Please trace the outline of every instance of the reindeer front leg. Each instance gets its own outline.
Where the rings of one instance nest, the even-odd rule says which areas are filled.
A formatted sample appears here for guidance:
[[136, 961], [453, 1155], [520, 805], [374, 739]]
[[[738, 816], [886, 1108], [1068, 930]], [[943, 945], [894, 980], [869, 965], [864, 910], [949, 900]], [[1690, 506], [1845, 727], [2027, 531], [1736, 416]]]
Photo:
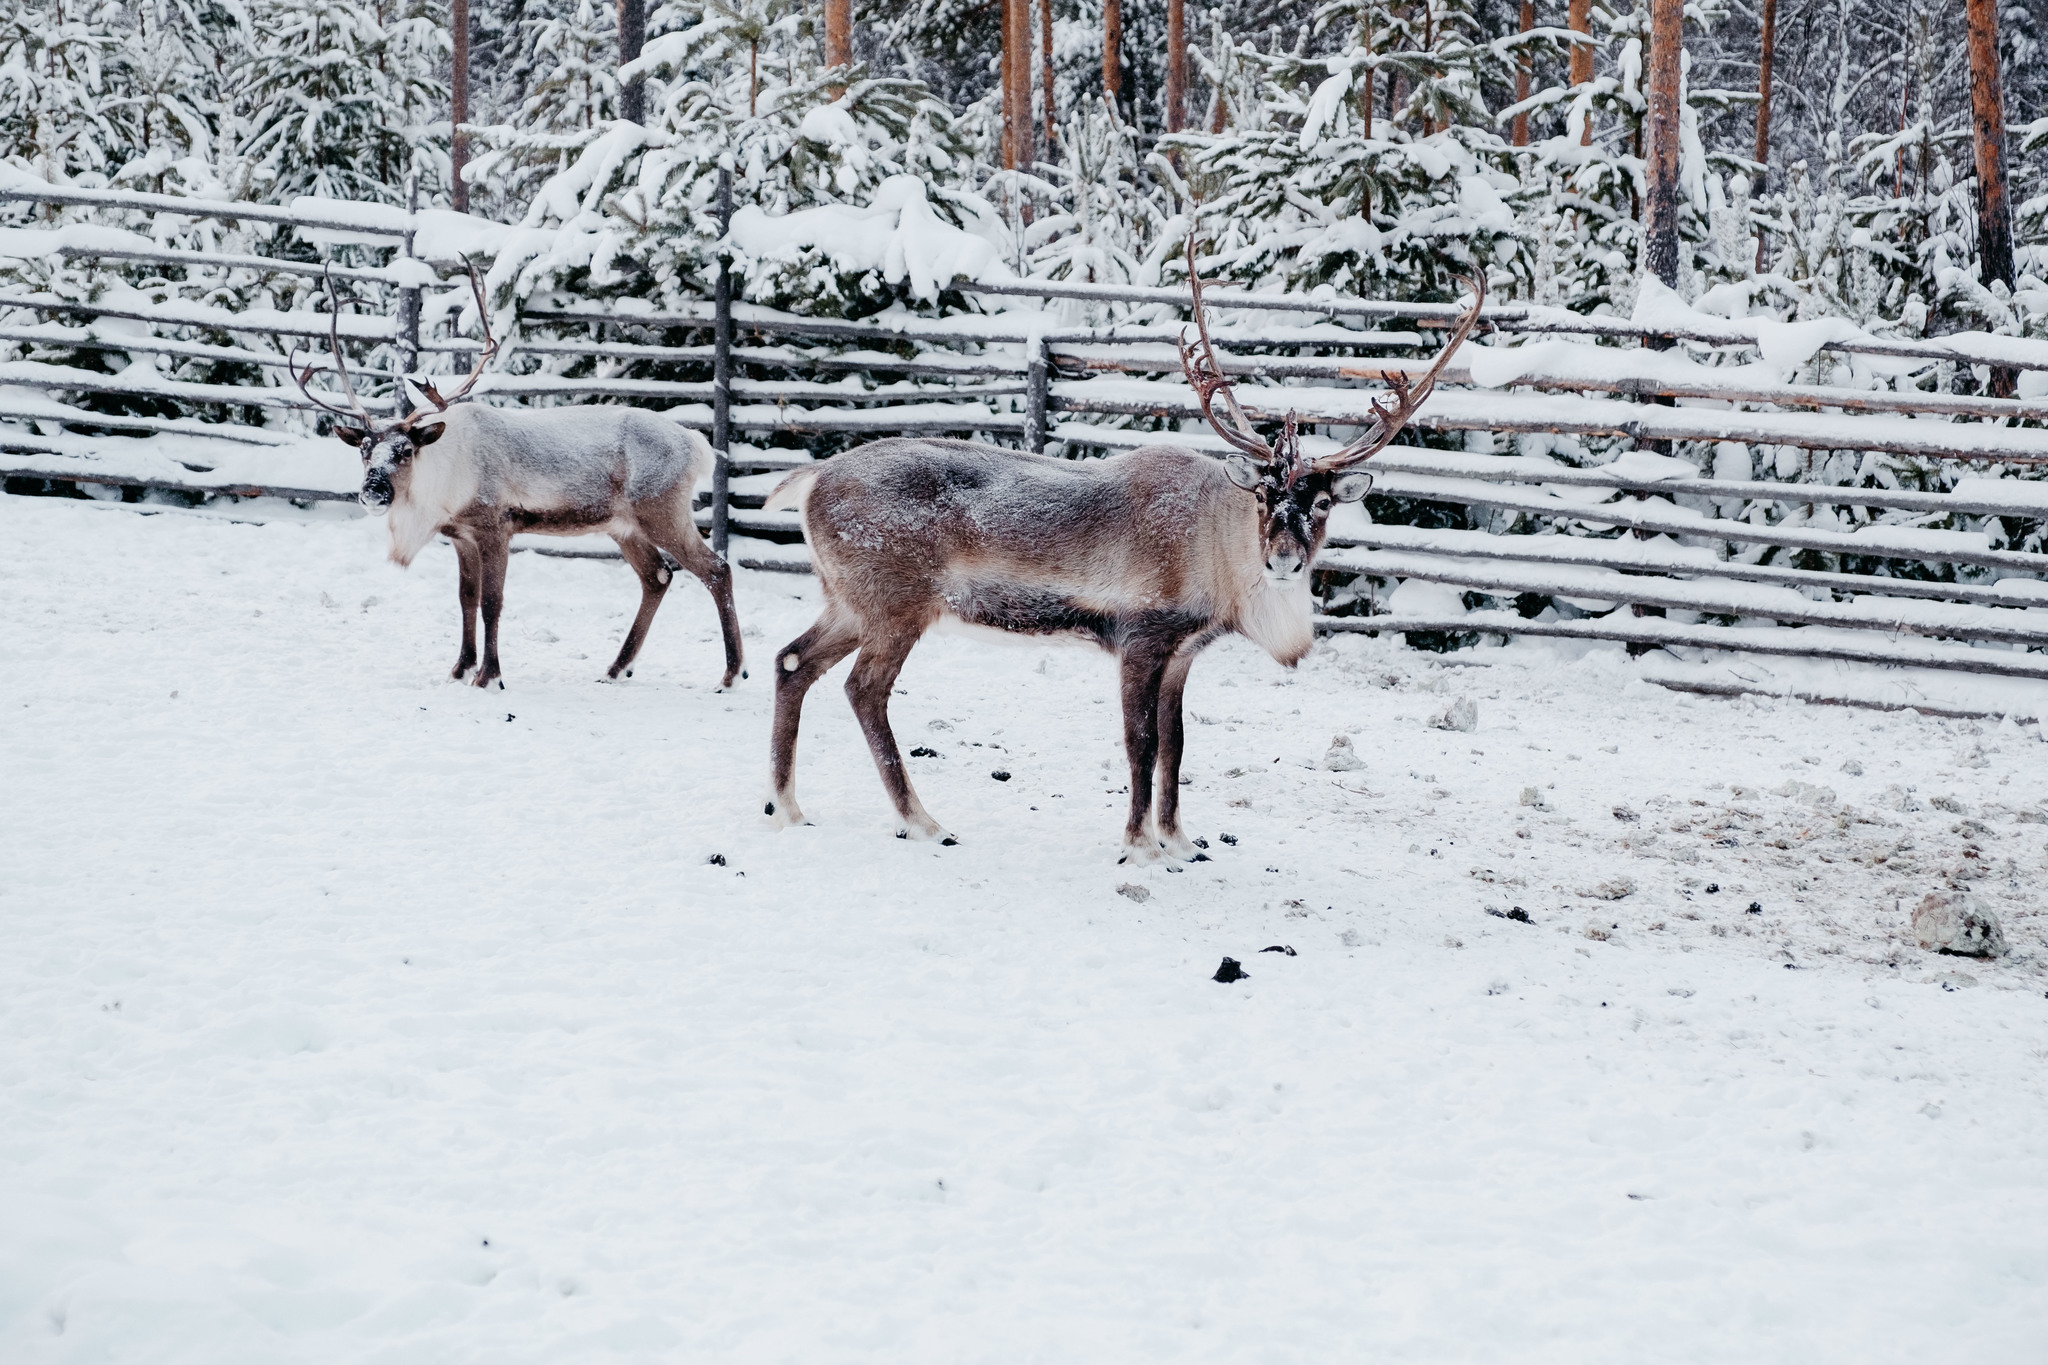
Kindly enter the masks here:
[[1188, 862], [1205, 857], [1181, 830], [1179, 814], [1180, 771], [1184, 734], [1182, 701], [1195, 652], [1185, 648], [1174, 653], [1163, 674], [1156, 707], [1159, 740], [1156, 799], [1158, 840], [1168, 855]]
[[1158, 860], [1162, 847], [1154, 832], [1152, 807], [1155, 765], [1159, 755], [1159, 703], [1163, 681], [1182, 635], [1139, 628], [1123, 647], [1121, 675], [1126, 747], [1130, 771], [1130, 805], [1119, 863], [1146, 863]]
[[460, 681], [477, 661], [476, 638], [476, 618], [479, 600], [481, 574], [480, 557], [476, 543], [464, 536], [458, 535], [452, 538], [458, 559], [459, 579], [458, 587], [461, 618], [461, 645], [458, 660], [451, 672], [451, 678]]
[[475, 687], [484, 688], [495, 682], [502, 686], [498, 646], [500, 617], [509, 558], [509, 535], [494, 527], [492, 532], [478, 539], [477, 548], [480, 564], [480, 603], [484, 628], [483, 660], [474, 680]]

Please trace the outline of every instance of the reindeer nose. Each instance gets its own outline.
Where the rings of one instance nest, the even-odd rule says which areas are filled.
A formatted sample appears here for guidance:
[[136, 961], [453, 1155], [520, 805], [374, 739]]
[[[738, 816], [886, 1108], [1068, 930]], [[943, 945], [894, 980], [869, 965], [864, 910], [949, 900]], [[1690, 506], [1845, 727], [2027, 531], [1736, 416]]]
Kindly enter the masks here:
[[374, 469], [366, 473], [359, 499], [368, 506], [384, 506], [389, 504], [393, 497], [393, 488], [389, 475], [381, 470]]
[[1293, 577], [1301, 570], [1303, 561], [1300, 555], [1290, 551], [1269, 556], [1266, 562], [1268, 573], [1276, 578], [1284, 579]]

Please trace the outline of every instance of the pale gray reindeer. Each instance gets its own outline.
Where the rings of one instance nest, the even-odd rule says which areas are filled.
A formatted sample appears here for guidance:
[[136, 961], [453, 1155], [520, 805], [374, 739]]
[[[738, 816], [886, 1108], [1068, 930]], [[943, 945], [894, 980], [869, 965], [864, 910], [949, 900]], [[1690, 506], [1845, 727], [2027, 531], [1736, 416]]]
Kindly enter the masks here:
[[1200, 348], [1181, 342], [1182, 369], [1213, 429], [1237, 452], [1219, 459], [1164, 443], [1103, 460], [1069, 461], [954, 440], [883, 439], [794, 474], [777, 489], [767, 506], [799, 508], [825, 601], [817, 622], [778, 653], [769, 799], [764, 809], [778, 827], [804, 821], [794, 794], [795, 751], [804, 694], [836, 661], [860, 651], [845, 687], [900, 822], [896, 835], [956, 843], [925, 810], [909, 780], [887, 716], [892, 686], [914, 644], [942, 619], [1019, 634], [1077, 637], [1119, 655], [1130, 800], [1120, 862], [1201, 857], [1180, 826], [1179, 801], [1183, 693], [1195, 655], [1223, 634], [1242, 633], [1291, 668], [1313, 644], [1309, 573], [1334, 504], [1361, 499], [1372, 480], [1356, 467], [1388, 445], [1414, 414], [1478, 318], [1484, 285], [1468, 280], [1475, 299], [1428, 371], [1412, 383], [1390, 372], [1392, 407], [1374, 400], [1364, 432], [1340, 450], [1312, 461], [1301, 455], [1295, 416], [1289, 413], [1274, 444], [1260, 437], [1231, 390], [1208, 335], [1191, 242], [1188, 265]]
[[[348, 409], [328, 403], [310, 389], [311, 365], [292, 372], [305, 397], [352, 424], [336, 425], [333, 434], [362, 454], [364, 506], [389, 515], [391, 559], [406, 567], [437, 533], [450, 537], [458, 558], [463, 643], [451, 676], [459, 681], [478, 660], [474, 625], [481, 606], [485, 645], [473, 685], [502, 684], [497, 635], [512, 536], [520, 531], [563, 536], [601, 531], [613, 538], [642, 585], [641, 605], [607, 676], [628, 675], [672, 576], [660, 553], [665, 551], [710, 589], [720, 620], [726, 657], [721, 689], [745, 676], [730, 570], [699, 534], [691, 512], [695, 486], [711, 472], [714, 454], [701, 436], [653, 414], [617, 405], [503, 410], [464, 400], [496, 353], [480, 281], [470, 269], [486, 343], [472, 373], [445, 399], [429, 381], [419, 387], [435, 406], [396, 420], [372, 417], [353, 392], [334, 317], [330, 324], [331, 348]], [[338, 301], [329, 282], [330, 307], [338, 317]]]

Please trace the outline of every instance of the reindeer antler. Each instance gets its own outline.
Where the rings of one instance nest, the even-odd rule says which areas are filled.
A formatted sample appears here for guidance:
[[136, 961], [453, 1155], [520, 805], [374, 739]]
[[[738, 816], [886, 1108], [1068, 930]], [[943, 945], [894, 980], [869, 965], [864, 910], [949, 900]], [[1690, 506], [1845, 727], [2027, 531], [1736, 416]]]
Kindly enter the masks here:
[[470, 375], [452, 395], [444, 398], [430, 380], [421, 380], [418, 386], [423, 394], [440, 410], [446, 412], [454, 403], [464, 400], [498, 352], [499, 344], [490, 331], [488, 308], [484, 288], [473, 264], [465, 254], [462, 258], [479, 311], [479, 320], [485, 344]]
[[350, 402], [351, 410], [332, 405], [311, 391], [309, 382], [314, 372], [310, 353], [303, 370], [297, 364], [298, 348], [295, 344], [287, 360], [287, 367], [303, 395], [320, 408], [334, 415], [359, 419], [367, 429], [375, 421], [365, 409], [354, 391], [349, 377], [345, 355], [338, 334], [339, 301], [328, 267], [323, 266], [322, 278], [330, 300], [330, 344], [343, 390]]
[[1331, 472], [1364, 462], [1389, 445], [1431, 394], [1434, 384], [1450, 359], [1476, 325], [1485, 297], [1484, 279], [1458, 276], [1473, 291], [1474, 302], [1459, 320], [1451, 338], [1419, 380], [1411, 382], [1405, 376], [1383, 371], [1381, 376], [1393, 392], [1395, 405], [1388, 409], [1376, 398], [1370, 404], [1372, 419], [1363, 433], [1336, 453], [1317, 459], [1312, 466], [1317, 472]]
[[[1237, 450], [1269, 463], [1281, 462], [1283, 456], [1256, 433], [1234, 394], [1234, 388], [1224, 376], [1206, 325], [1202, 282], [1196, 265], [1194, 236], [1190, 233], [1186, 242], [1189, 283], [1192, 295], [1191, 311], [1199, 331], [1200, 350], [1190, 346], [1184, 332], [1177, 342], [1184, 376], [1196, 396], [1204, 416], [1218, 435]], [[1219, 393], [1223, 398], [1230, 425], [1219, 420], [1211, 405]], [[1291, 435], [1294, 424], [1290, 416], [1287, 429]], [[1283, 437], [1283, 445], [1293, 450]]]

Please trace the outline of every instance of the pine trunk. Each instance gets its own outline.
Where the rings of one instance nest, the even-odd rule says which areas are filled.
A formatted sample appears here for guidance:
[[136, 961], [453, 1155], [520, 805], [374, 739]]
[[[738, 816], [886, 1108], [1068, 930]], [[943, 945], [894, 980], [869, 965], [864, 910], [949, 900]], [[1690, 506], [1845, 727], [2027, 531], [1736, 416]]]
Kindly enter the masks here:
[[1040, 27], [1042, 70], [1042, 112], [1049, 158], [1057, 141], [1057, 119], [1052, 0], [1038, 0]]
[[[1996, 0], [1967, 0], [1967, 23], [1975, 160], [1978, 183], [1978, 249], [1981, 281], [1988, 287], [2000, 281], [2011, 291], [2015, 283], [2011, 213], [2006, 190], [2004, 130]], [[2015, 391], [2016, 373], [2009, 369], [1993, 369], [1990, 389], [1995, 396], [2011, 396]]]
[[[1761, 194], [1769, 179], [1769, 141], [1775, 37], [1776, 0], [1763, 0], [1761, 14], [1759, 78], [1754, 161], [1762, 168], [1756, 189]], [[1754, 269], [1758, 274], [1763, 271], [1765, 260], [1765, 238], [1763, 229], [1759, 226]]]
[[1036, 147], [1032, 120], [1030, 0], [1003, 0], [1003, 100], [1005, 119], [1005, 164], [1008, 169], [1029, 171], [1036, 162]]
[[1755, 148], [1753, 160], [1766, 167], [1765, 176], [1767, 181], [1775, 34], [1776, 0], [1763, 0], [1761, 14], [1758, 102], [1755, 130]]
[[466, 135], [462, 127], [468, 122], [469, 14], [468, 0], [451, 0], [452, 73], [451, 86], [451, 146], [450, 150], [451, 202], [456, 212], [468, 212], [469, 198], [463, 171], [467, 158]]
[[1646, 158], [1645, 267], [1667, 286], [1677, 288], [1679, 274], [1678, 196], [1680, 164], [1681, 53], [1684, 0], [1651, 0], [1646, 127]]
[[1167, 132], [1179, 132], [1183, 126], [1186, 73], [1186, 57], [1184, 0], [1167, 0], [1166, 86], [1165, 91], [1165, 126]]
[[1118, 99], [1121, 88], [1121, 59], [1122, 21], [1120, 0], [1105, 0], [1104, 12], [1103, 75], [1103, 91], [1113, 105]]
[[[619, 62], [622, 67], [640, 56], [644, 45], [646, 26], [645, 0], [618, 0]], [[620, 94], [620, 115], [626, 121], [640, 123], [644, 121], [644, 81], [636, 80], [622, 87]]]
[[[852, 65], [851, 19], [851, 0], [824, 0], [825, 42], [825, 63], [828, 68], [840, 68]], [[845, 86], [836, 84], [830, 88], [835, 99], [844, 94]]]
[[[1359, 110], [1363, 127], [1363, 138], [1369, 141], [1374, 137], [1374, 100], [1375, 70], [1368, 60], [1364, 73], [1359, 100]], [[1373, 35], [1371, 29], [1371, 12], [1368, 8], [1363, 21], [1362, 46], [1369, 60], [1373, 51]]]
[[[1530, 50], [1526, 46], [1517, 51], [1516, 102], [1520, 104], [1530, 99], [1532, 76], [1532, 58]], [[1527, 111], [1516, 114], [1512, 124], [1512, 146], [1527, 146], [1529, 139], [1529, 124]], [[1526, 35], [1535, 27], [1535, 0], [1522, 0], [1519, 16], [1519, 33]]]
[[[1568, 84], [1574, 88], [1590, 83], [1594, 74], [1593, 48], [1587, 43], [1573, 42], [1568, 60]], [[1569, 29], [1574, 33], [1591, 35], [1590, 0], [1569, 0], [1567, 19]], [[1581, 145], [1590, 145], [1592, 129], [1592, 118], [1589, 111], [1582, 130]]]

